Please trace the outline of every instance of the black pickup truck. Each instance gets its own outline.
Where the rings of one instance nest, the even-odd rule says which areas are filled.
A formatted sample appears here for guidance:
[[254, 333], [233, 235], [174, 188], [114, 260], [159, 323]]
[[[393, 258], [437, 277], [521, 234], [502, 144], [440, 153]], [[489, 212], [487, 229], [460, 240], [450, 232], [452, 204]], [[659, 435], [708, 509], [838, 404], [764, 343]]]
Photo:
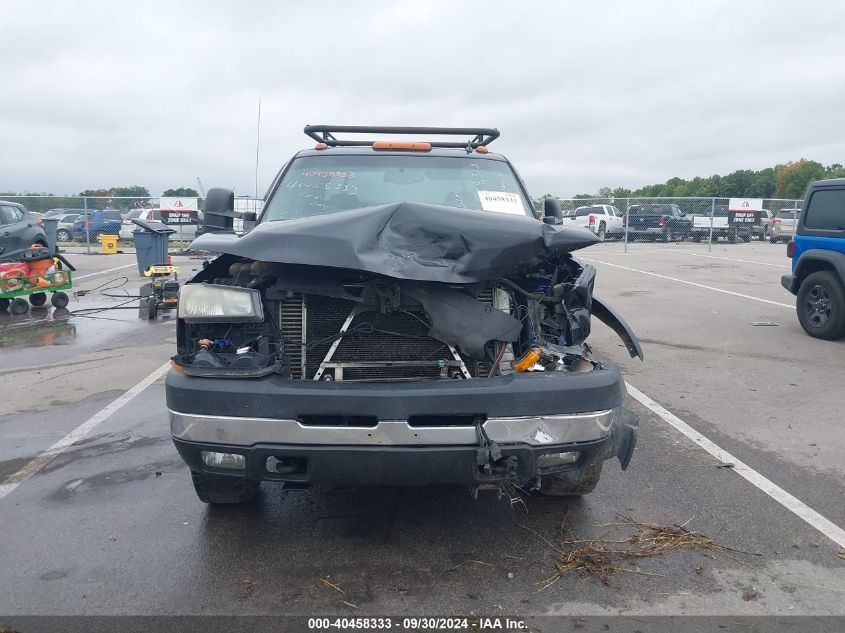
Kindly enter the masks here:
[[[194, 241], [194, 249], [221, 253], [181, 289], [176, 352], [166, 385], [172, 437], [191, 471], [198, 498], [209, 503], [239, 503], [253, 498], [261, 481], [276, 481], [293, 488], [312, 484], [379, 485], [469, 484], [475, 490], [511, 484], [555, 496], [582, 495], [594, 489], [604, 461], [616, 457], [626, 469], [636, 443], [637, 417], [625, 407], [625, 383], [617, 366], [595, 357], [586, 341], [594, 316], [620, 335], [631, 355], [643, 357], [639, 342], [618, 314], [593, 294], [596, 270], [571, 254], [600, 240], [583, 228], [563, 226], [557, 199], [546, 199], [543, 216], [535, 216], [523, 183], [506, 158], [486, 148], [499, 135], [495, 129], [310, 127], [305, 130], [318, 144], [295, 155], [273, 181], [260, 218], [243, 217], [250, 230], [238, 237], [231, 230], [234, 200], [231, 190], [210, 189], [205, 204], [206, 234]], [[462, 141], [347, 141], [334, 137], [339, 132], [361, 134], [474, 135]]]
[[653, 203], [649, 204], [636, 204], [629, 207], [628, 215], [625, 219], [628, 224], [628, 241], [634, 241], [639, 238], [651, 241], [661, 240], [665, 242], [682, 241], [689, 237], [692, 229], [692, 221], [688, 219], [678, 206], [674, 204], [664, 204]]

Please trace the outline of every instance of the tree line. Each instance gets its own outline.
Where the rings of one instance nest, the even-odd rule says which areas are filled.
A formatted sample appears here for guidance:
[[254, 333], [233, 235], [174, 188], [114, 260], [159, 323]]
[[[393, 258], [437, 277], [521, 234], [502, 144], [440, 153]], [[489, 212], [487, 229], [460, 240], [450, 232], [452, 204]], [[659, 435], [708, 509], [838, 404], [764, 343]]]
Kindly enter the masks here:
[[677, 177], [672, 178], [663, 183], [648, 185], [636, 189], [601, 187], [596, 194], [577, 194], [574, 198], [607, 198], [652, 197], [732, 197], [802, 199], [806, 189], [810, 182], [821, 179], [845, 177], [845, 168], [842, 164], [836, 163], [826, 166], [816, 161], [801, 159], [759, 170], [738, 170], [725, 176], [715, 175], [707, 177], [696, 177], [689, 180]]
[[[150, 191], [145, 187], [134, 185], [136, 186], [114, 187], [108, 188], [88, 189], [77, 194], [82, 197], [129, 197], [133, 198], [146, 197], [150, 197]], [[166, 197], [199, 197], [199, 193], [191, 187], [181, 187], [168, 189], [162, 192], [161, 196]]]

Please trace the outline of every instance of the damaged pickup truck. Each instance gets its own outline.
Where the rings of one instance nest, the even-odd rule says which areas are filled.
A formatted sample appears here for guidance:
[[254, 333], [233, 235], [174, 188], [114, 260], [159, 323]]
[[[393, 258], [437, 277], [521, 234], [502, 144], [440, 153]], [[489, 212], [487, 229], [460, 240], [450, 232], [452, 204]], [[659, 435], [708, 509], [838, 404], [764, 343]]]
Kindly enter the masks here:
[[[543, 216], [536, 217], [522, 180], [504, 157], [487, 151], [497, 130], [468, 128], [379, 128], [308, 126], [304, 131], [318, 142], [315, 149], [298, 152], [271, 183], [260, 218], [245, 217], [250, 229], [240, 236], [231, 231], [234, 204], [231, 190], [209, 190], [205, 207], [206, 231], [191, 248], [220, 254], [180, 290], [177, 347], [165, 385], [173, 442], [190, 468], [198, 498], [207, 503], [237, 503], [253, 499], [262, 480], [297, 488], [312, 484], [383, 485], [469, 484], [472, 492], [512, 485], [554, 496], [583, 495], [596, 487], [604, 461], [616, 456], [625, 470], [636, 444], [637, 418], [624, 407], [625, 387], [619, 368], [594, 357], [587, 342], [593, 315], [618, 333], [632, 357], [643, 355], [638, 339], [619, 315], [594, 295], [595, 268], [577, 261], [571, 253], [599, 241], [583, 228], [563, 227], [556, 199], [546, 199]], [[389, 141], [339, 140], [338, 134], [472, 135], [468, 141]]]

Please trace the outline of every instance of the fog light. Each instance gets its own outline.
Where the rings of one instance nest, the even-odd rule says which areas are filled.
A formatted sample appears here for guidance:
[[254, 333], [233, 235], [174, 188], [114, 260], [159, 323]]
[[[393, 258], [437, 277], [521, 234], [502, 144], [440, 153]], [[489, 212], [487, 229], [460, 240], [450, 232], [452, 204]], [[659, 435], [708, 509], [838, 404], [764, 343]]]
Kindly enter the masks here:
[[201, 457], [205, 464], [210, 467], [240, 470], [245, 470], [245, 457], [239, 454], [235, 454], [205, 451], [201, 451]]
[[540, 456], [536, 459], [536, 464], [539, 469], [546, 469], [575, 463], [579, 459], [580, 452], [576, 451], [571, 452], [553, 453], [547, 453]]

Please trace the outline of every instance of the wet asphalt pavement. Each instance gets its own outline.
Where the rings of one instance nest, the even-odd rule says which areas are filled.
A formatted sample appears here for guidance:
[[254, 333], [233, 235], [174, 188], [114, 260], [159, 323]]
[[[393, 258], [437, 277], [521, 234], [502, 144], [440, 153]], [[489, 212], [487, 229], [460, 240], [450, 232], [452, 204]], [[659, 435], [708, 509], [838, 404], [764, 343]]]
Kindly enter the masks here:
[[[475, 502], [464, 487], [283, 490], [266, 482], [255, 504], [213, 509], [196, 500], [188, 472], [170, 443], [162, 380], [158, 380], [0, 500], [0, 615], [188, 614], [475, 614], [514, 615], [573, 614], [844, 615], [845, 565], [840, 546], [708, 454], [634, 399], [629, 405], [640, 414], [640, 440], [629, 470], [623, 473], [617, 462], [608, 462], [596, 492], [578, 501], [530, 498], [519, 504], [484, 492]], [[818, 341], [805, 336], [789, 306], [794, 301], [778, 284], [787, 263], [782, 247], [758, 243], [719, 246], [635, 244], [627, 256], [616, 243], [583, 251], [598, 269], [597, 292], [623, 314], [644, 341], [646, 363], [630, 360], [615, 335], [596, 322], [591, 341], [598, 353], [623, 365], [628, 381], [702, 434], [842, 528], [845, 522], [841, 501], [845, 470], [843, 371], [845, 342]], [[136, 308], [56, 317], [51, 309], [22, 318], [0, 316], [0, 486], [40, 453], [165, 363], [174, 348], [175, 322], [167, 317], [149, 323]], [[574, 572], [555, 579], [558, 538], [621, 540], [632, 532], [619, 524], [625, 516], [659, 525], [685, 523], [724, 548], [682, 549], [620, 565], [607, 582]], [[77, 288], [90, 288], [126, 275], [128, 282], [110, 294], [137, 294], [142, 281], [133, 267], [81, 278]], [[73, 258], [81, 276], [135, 262], [133, 256], [79, 256]], [[69, 310], [115, 306], [129, 299], [92, 292], [67, 306]], [[202, 261], [175, 258], [185, 272]], [[713, 288], [745, 294], [771, 303], [718, 292]]]

